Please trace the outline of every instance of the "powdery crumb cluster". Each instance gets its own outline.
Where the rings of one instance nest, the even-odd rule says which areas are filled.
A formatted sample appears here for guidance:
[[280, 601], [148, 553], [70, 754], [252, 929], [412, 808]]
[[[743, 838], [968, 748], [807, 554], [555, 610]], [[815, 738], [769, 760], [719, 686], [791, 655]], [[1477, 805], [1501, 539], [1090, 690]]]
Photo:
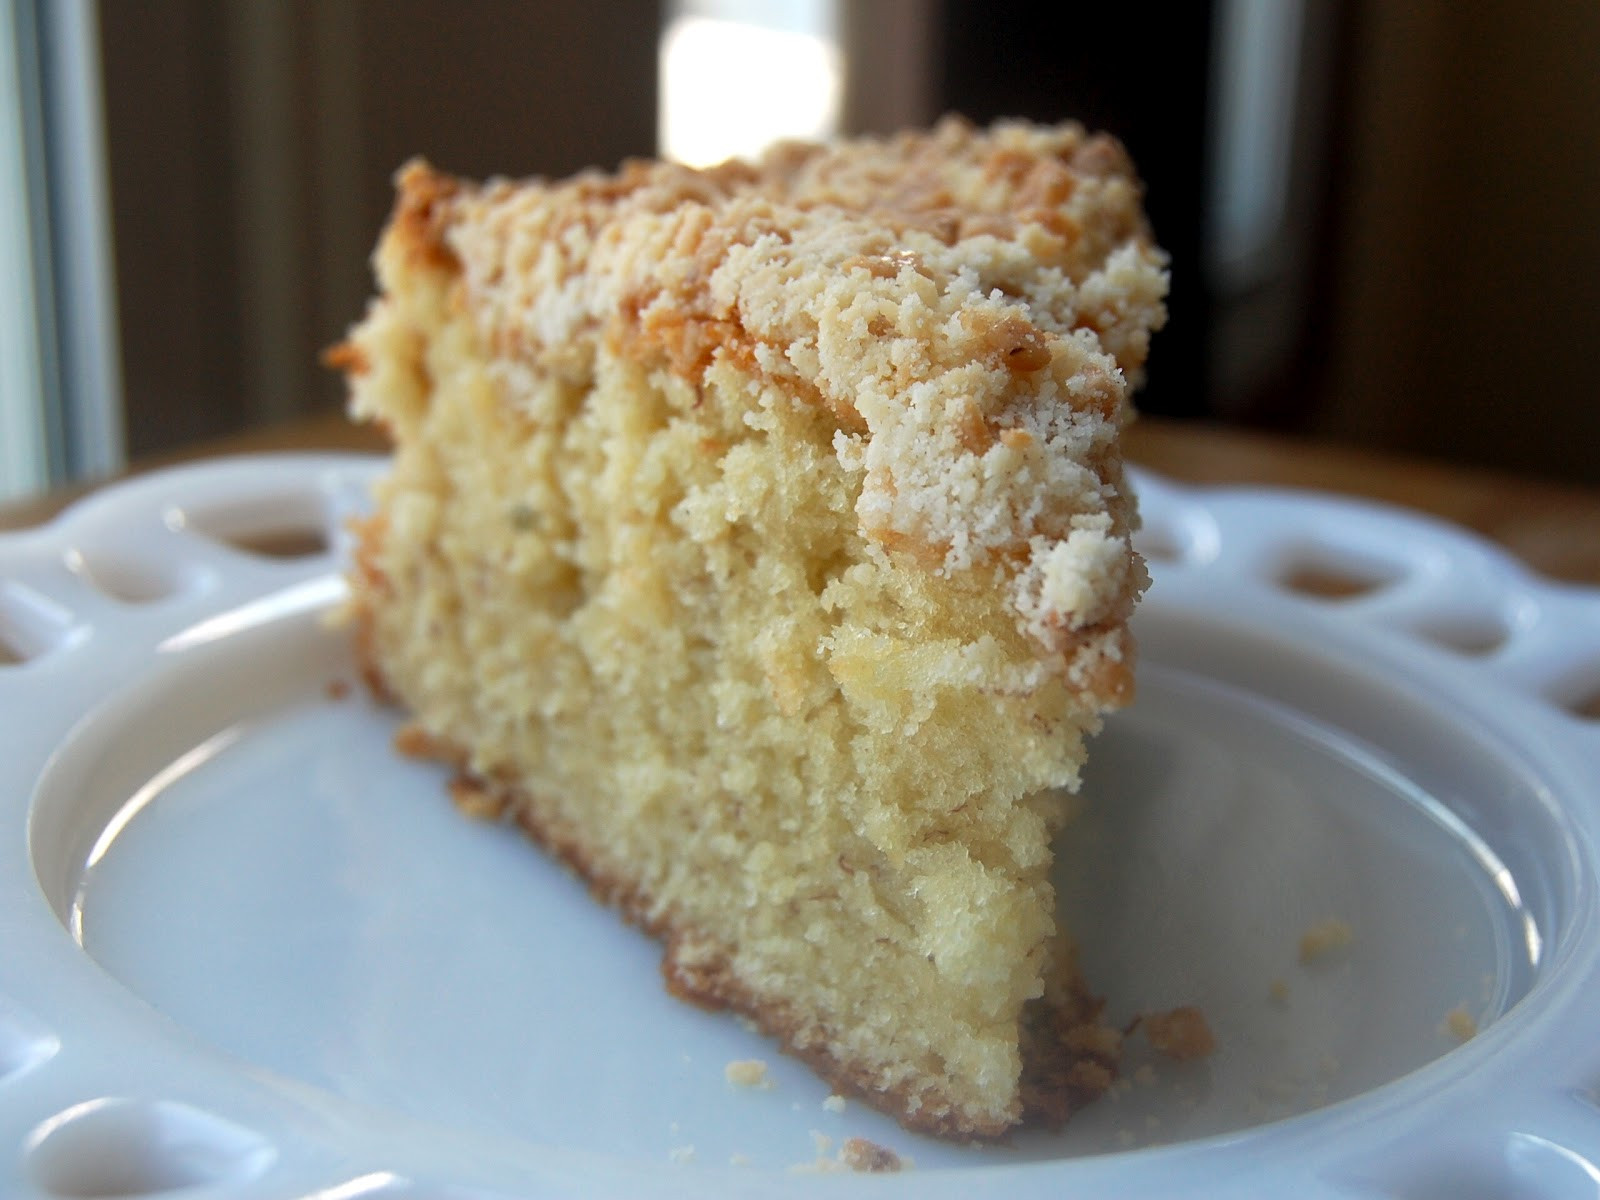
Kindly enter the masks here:
[[1322, 1106], [1329, 1102], [1343, 1066], [1333, 1054], [1324, 1054], [1313, 1065], [1285, 1073], [1282, 1077], [1261, 1080], [1255, 1083], [1248, 1107], [1249, 1114], [1257, 1120], [1266, 1120]]
[[[1123, 1068], [1104, 1090], [1110, 1101], [1120, 1104], [1136, 1091], [1160, 1087], [1169, 1094], [1164, 1099], [1178, 1112], [1192, 1112], [1198, 1108], [1206, 1088], [1204, 1073], [1196, 1074], [1196, 1067], [1217, 1052], [1217, 1041], [1202, 1010], [1195, 1006], [1181, 1006], [1173, 1009], [1140, 1014], [1128, 1026], [1124, 1035], [1128, 1040], [1140, 1035], [1157, 1061], [1124, 1059]], [[1115, 1145], [1121, 1150], [1165, 1141], [1171, 1130], [1162, 1117], [1147, 1113], [1141, 1127], [1125, 1126], [1115, 1130]]]
[[[1309, 1077], [1302, 1075], [1257, 1084], [1253, 1114], [1263, 1118], [1323, 1104], [1329, 1099], [1332, 1082], [1341, 1069], [1338, 1059], [1329, 1053], [1319, 1060], [1315, 1074]], [[1355, 936], [1352, 926], [1342, 918], [1334, 916], [1316, 922], [1304, 930], [1298, 941], [1298, 957], [1301, 966], [1314, 968], [1354, 944]], [[1438, 1033], [1459, 1043], [1467, 1042], [1479, 1034], [1479, 1023], [1464, 1005], [1448, 1010], [1438, 1025]], [[1282, 977], [1272, 979], [1268, 986], [1268, 997], [1275, 1006], [1287, 1008], [1292, 995], [1288, 984]], [[1465, 940], [1466, 926], [1460, 926], [1451, 934], [1456, 941]], [[1483, 980], [1485, 996], [1492, 990], [1494, 976], [1486, 975]]]
[[1189, 1117], [1200, 1110], [1211, 1090], [1203, 1073], [1195, 1074], [1192, 1063], [1162, 1063], [1142, 1061], [1122, 1072], [1107, 1090], [1107, 1100], [1120, 1107], [1138, 1092], [1148, 1097], [1152, 1090], [1160, 1089], [1159, 1103], [1165, 1111], [1165, 1116], [1147, 1111], [1140, 1120], [1135, 1113], [1120, 1113], [1127, 1123], [1118, 1125], [1113, 1134], [1115, 1147], [1123, 1150], [1165, 1142], [1179, 1132]]

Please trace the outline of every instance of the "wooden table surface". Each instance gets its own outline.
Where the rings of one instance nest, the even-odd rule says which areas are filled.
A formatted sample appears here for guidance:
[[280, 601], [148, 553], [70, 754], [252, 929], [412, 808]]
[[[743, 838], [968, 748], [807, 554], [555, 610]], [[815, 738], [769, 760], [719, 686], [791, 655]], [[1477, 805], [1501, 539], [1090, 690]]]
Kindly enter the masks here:
[[[1502, 545], [1538, 571], [1555, 578], [1600, 585], [1600, 488], [1584, 487], [1213, 426], [1144, 419], [1129, 433], [1129, 455], [1137, 463], [1177, 481], [1199, 484], [1260, 484], [1304, 487], [1381, 501], [1429, 513], [1473, 530]], [[180, 461], [225, 454], [294, 450], [382, 451], [385, 443], [373, 429], [349, 425], [339, 414], [328, 414], [200, 446], [179, 454], [135, 465], [142, 471]], [[0, 529], [23, 527], [43, 520], [86, 489], [79, 488], [0, 508]]]

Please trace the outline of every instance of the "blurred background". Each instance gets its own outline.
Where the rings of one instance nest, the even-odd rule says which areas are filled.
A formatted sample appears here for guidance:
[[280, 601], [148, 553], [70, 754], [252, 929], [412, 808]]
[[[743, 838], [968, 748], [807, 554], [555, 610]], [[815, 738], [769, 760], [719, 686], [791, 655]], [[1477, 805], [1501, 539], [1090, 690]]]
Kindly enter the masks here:
[[774, 137], [893, 131], [957, 111], [973, 119], [1076, 117], [1121, 136], [1141, 167], [1156, 235], [1173, 256], [1172, 322], [1158, 339], [1141, 408], [1154, 415], [1261, 428], [1600, 485], [1600, 4], [1573, 1], [1197, 0], [1173, 6], [930, 0], [0, 0], [0, 498], [99, 474], [214, 437], [338, 408], [342, 385], [316, 361], [362, 311], [372, 287], [367, 259], [389, 206], [392, 171], [414, 154], [461, 174], [552, 175], [662, 152], [697, 164], [757, 151]]

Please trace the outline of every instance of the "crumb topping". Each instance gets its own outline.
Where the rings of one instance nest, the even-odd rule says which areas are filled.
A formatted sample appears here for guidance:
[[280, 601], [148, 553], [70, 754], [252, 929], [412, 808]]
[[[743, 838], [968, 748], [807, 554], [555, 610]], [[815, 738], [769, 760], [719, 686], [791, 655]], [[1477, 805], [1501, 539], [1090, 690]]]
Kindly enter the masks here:
[[880, 546], [939, 572], [994, 570], [1010, 590], [1021, 626], [1053, 653], [1079, 656], [1080, 686], [1122, 677], [1123, 622], [1148, 579], [1128, 540], [1134, 518], [1115, 445], [1154, 330], [1164, 322], [1165, 257], [1150, 240], [1132, 167], [1118, 143], [1070, 124], [1049, 128], [1005, 122], [983, 131], [951, 118], [930, 133], [820, 147], [784, 144], [757, 161], [699, 171], [668, 163], [630, 163], [613, 177], [592, 173], [552, 186], [466, 185], [415, 162], [402, 171], [400, 209], [384, 253], [459, 270], [462, 299], [507, 383], [535, 367], [584, 383], [592, 369], [593, 337], [698, 386], [724, 360], [825, 408], [837, 423], [834, 451], [862, 480], [855, 508], [863, 532]]

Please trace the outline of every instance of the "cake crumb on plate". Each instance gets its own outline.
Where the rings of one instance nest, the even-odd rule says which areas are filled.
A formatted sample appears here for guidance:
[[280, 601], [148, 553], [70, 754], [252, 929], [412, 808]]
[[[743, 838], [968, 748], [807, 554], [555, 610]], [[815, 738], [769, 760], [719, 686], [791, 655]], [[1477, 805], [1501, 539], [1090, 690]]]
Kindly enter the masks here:
[[872, 1173], [898, 1172], [903, 1165], [900, 1156], [888, 1148], [861, 1137], [851, 1137], [844, 1142], [839, 1152], [839, 1160], [853, 1171]]
[[832, 1174], [848, 1171], [863, 1173], [893, 1173], [912, 1167], [913, 1160], [866, 1138], [855, 1136], [848, 1138], [842, 1143], [836, 1156], [828, 1155], [833, 1145], [833, 1138], [813, 1129], [811, 1133], [816, 1155], [813, 1161], [793, 1166], [790, 1170], [796, 1173]]
[[1330, 917], [1308, 928], [1302, 935], [1299, 942], [1299, 961], [1303, 964], [1309, 964], [1351, 944], [1354, 939], [1352, 927], [1342, 918]]
[[1193, 1006], [1182, 1006], [1166, 1012], [1146, 1015], [1141, 1022], [1146, 1038], [1154, 1049], [1172, 1059], [1183, 1062], [1206, 1058], [1216, 1050], [1215, 1038], [1201, 1010]]
[[1464, 1043], [1478, 1034], [1478, 1023], [1463, 1007], [1455, 1007], [1445, 1015], [1444, 1026], [1447, 1033], [1458, 1041]]
[[725, 1066], [724, 1075], [728, 1083], [740, 1087], [768, 1090], [775, 1086], [769, 1075], [767, 1064], [764, 1060], [755, 1059], [729, 1061]]

